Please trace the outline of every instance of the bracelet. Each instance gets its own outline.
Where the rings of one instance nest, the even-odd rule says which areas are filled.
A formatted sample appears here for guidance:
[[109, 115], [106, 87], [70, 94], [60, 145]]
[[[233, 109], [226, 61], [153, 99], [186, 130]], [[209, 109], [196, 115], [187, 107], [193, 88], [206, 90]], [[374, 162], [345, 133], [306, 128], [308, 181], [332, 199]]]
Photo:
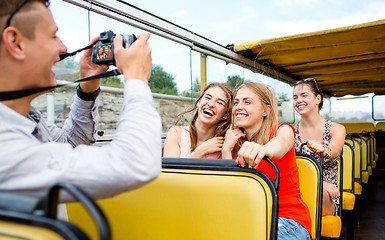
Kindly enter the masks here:
[[81, 99], [85, 101], [94, 101], [96, 99], [100, 92], [100, 88], [99, 88], [93, 92], [89, 93], [85, 93], [81, 90], [80, 85], [80, 83], [77, 87], [77, 96]]
[[325, 145], [324, 146], [324, 150], [325, 148], [324, 154], [324, 158], [331, 159], [331, 150], [329, 146]]

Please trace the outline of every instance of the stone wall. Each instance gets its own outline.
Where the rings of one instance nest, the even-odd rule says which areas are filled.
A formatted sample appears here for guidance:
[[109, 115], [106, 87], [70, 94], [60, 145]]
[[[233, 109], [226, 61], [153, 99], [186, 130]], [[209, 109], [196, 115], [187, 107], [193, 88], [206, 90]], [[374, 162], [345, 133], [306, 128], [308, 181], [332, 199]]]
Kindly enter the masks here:
[[[99, 112], [100, 116], [98, 130], [103, 130], [106, 136], [114, 134], [120, 114], [120, 112], [123, 102], [123, 90], [105, 87], [103, 87], [99, 98]], [[177, 119], [179, 114], [185, 111], [187, 107], [191, 105], [191, 99], [182, 97], [177, 97], [160, 94], [154, 94], [154, 103], [156, 108], [160, 114], [162, 119], [162, 130], [165, 134]], [[74, 86], [66, 86], [56, 89], [53, 93], [55, 114], [54, 115], [54, 122], [57, 126], [62, 127], [65, 119], [68, 117], [71, 105], [75, 95], [76, 90]], [[44, 94], [33, 101], [33, 103], [42, 113], [47, 120], [47, 104], [48, 94]], [[184, 117], [183, 117], [179, 124], [184, 125], [188, 124], [192, 114], [188, 114]]]

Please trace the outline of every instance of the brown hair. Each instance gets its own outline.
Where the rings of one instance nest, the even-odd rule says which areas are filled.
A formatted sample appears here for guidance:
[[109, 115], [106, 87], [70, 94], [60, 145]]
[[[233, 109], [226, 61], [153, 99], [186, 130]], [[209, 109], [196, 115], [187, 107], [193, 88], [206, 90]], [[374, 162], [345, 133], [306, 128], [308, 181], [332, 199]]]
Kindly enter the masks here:
[[318, 106], [318, 110], [320, 110], [322, 108], [323, 104], [323, 100], [324, 96], [322, 91], [321, 89], [314, 78], [308, 78], [300, 80], [294, 84], [294, 88], [299, 85], [304, 85], [304, 84], [309, 86], [311, 91], [313, 92], [315, 96], [321, 95], [321, 100]]
[[[32, 17], [30, 16], [20, 17], [21, 13], [25, 13], [30, 11], [36, 9], [36, 4], [31, 3], [39, 2], [43, 4], [48, 7], [50, 3], [49, 0], [28, 0], [15, 14], [12, 18], [11, 25], [19, 29], [22, 34], [29, 39], [33, 39], [36, 25], [41, 21], [41, 17], [37, 13]], [[0, 28], [2, 33], [5, 29], [6, 23], [12, 12], [16, 10], [17, 7], [21, 4], [22, 0], [0, 0], [0, 5], [2, 6], [0, 9]], [[0, 37], [0, 44], [2, 40], [2, 37]]]
[[[264, 145], [269, 141], [269, 137], [272, 131], [274, 126], [278, 125], [279, 122], [278, 117], [278, 112], [277, 101], [275, 96], [273, 92], [265, 85], [261, 83], [251, 82], [247, 82], [243, 84], [236, 90], [235, 95], [236, 95], [240, 88], [246, 88], [250, 90], [256, 94], [260, 99], [265, 110], [268, 111], [267, 106], [271, 106], [270, 114], [267, 114], [263, 121], [260, 130], [254, 133], [248, 141], [253, 141], [259, 144]], [[245, 140], [243, 137], [238, 143], [240, 147]]]
[[231, 88], [225, 83], [211, 83], [205, 87], [201, 95], [192, 105], [188, 107], [186, 111], [179, 115], [178, 119], [174, 125], [176, 125], [182, 118], [186, 114], [195, 111], [194, 115], [191, 120], [189, 125], [190, 127], [191, 151], [194, 151], [197, 146], [197, 142], [198, 136], [196, 128], [195, 123], [198, 117], [197, 105], [199, 101], [200, 101], [207, 91], [209, 89], [213, 87], [218, 87], [222, 89], [226, 95], [227, 98], [225, 108], [226, 106], [226, 111], [223, 118], [218, 122], [217, 127], [215, 131], [215, 136], [225, 136], [226, 131], [230, 128], [233, 119], [232, 114], [232, 110], [234, 99], [234, 94]]

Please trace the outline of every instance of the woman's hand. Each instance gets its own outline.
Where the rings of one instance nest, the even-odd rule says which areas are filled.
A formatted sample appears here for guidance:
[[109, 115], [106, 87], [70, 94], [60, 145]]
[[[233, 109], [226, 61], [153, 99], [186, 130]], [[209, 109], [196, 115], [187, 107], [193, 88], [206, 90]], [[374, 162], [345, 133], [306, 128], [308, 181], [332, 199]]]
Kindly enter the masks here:
[[238, 157], [237, 158], [236, 163], [242, 165], [240, 166], [245, 167], [246, 162], [249, 166], [249, 168], [257, 168], [260, 162], [263, 158], [265, 156], [268, 154], [268, 147], [265, 145], [261, 145], [255, 142], [244, 142], [241, 148], [238, 153]]
[[216, 152], [221, 151], [224, 141], [224, 137], [214, 137], [210, 139], [209, 139], [197, 146], [197, 148], [193, 151], [189, 157], [196, 158], [200, 158], [207, 154]]
[[236, 129], [229, 129], [226, 131], [225, 138], [222, 149], [222, 158], [225, 159], [231, 159], [233, 158], [232, 154], [232, 150], [233, 150], [239, 138], [245, 137], [245, 133], [241, 130], [238, 128], [234, 128]]
[[114, 52], [116, 61], [116, 65], [120, 73], [124, 74], [125, 82], [129, 79], [134, 78], [142, 81], [147, 84], [151, 74], [152, 65], [151, 48], [149, 47], [148, 40], [150, 37], [150, 33], [144, 33], [138, 36], [137, 35], [137, 40], [131, 44], [130, 48], [123, 48], [123, 40], [121, 35], [117, 35], [114, 39]]
[[307, 143], [307, 147], [313, 152], [318, 154], [322, 152], [322, 153], [325, 151], [325, 147], [320, 143], [316, 140], [307, 140], [306, 143]]
[[340, 192], [336, 185], [333, 184], [325, 181], [323, 183], [323, 187], [328, 193], [330, 197], [334, 200], [339, 199], [340, 197]]

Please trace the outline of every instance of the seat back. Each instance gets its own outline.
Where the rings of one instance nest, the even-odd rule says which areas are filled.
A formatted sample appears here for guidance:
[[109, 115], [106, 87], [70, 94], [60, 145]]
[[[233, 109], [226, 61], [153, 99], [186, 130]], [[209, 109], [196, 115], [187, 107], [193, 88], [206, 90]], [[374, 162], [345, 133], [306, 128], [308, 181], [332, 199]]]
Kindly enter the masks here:
[[[5, 191], [0, 191], [0, 239], [21, 239], [62, 240], [66, 239], [75, 240], [89, 240], [88, 236], [75, 225], [66, 221], [56, 219], [59, 194], [59, 190], [65, 189], [69, 193], [77, 200], [79, 200], [90, 212], [93, 218], [90, 219], [93, 223], [93, 219], [98, 223], [98, 229], [107, 234], [101, 234], [99, 239], [110, 240], [109, 230], [109, 226], [100, 210], [86, 193], [79, 188], [73, 185], [62, 183], [57, 183], [50, 188], [47, 195], [43, 195], [37, 196], [36, 194]], [[99, 228], [102, 221], [102, 229]]]
[[354, 164], [354, 150], [352, 145], [347, 141], [345, 141], [345, 143], [343, 147], [342, 155], [343, 165], [343, 191], [347, 191], [349, 192], [354, 191]]
[[32, 225], [25, 222], [20, 222], [8, 220], [4, 221], [0, 220], [0, 238], [3, 240], [29, 239], [52, 240], [64, 240], [65, 238], [53, 229], [45, 227], [41, 227]]
[[362, 150], [360, 142], [361, 140], [358, 138], [350, 138], [352, 139], [347, 139], [345, 140], [349, 143], [351, 142], [353, 146], [354, 150], [354, 172], [355, 172], [354, 176], [355, 180], [359, 180], [358, 181], [361, 185], [362, 179], [362, 156]]
[[[169, 240], [178, 239], [276, 239], [276, 234], [278, 211], [277, 193], [271, 181], [262, 173], [253, 169], [236, 167], [234, 160], [215, 160], [218, 164], [223, 162], [225, 166], [207, 166], [204, 159], [194, 159], [201, 162], [197, 165], [182, 164], [184, 160], [191, 162], [193, 160], [177, 159], [182, 163], [178, 165], [167, 164], [167, 159], [163, 159], [163, 168], [160, 177], [149, 184], [139, 189], [121, 194], [115, 197], [98, 201], [98, 203], [106, 214], [111, 226], [113, 239], [165, 239]], [[78, 204], [67, 204], [69, 220], [78, 225], [91, 236], [95, 236], [95, 228], [88, 222], [88, 217]]]
[[375, 131], [379, 131], [380, 130], [384, 132], [385, 132], [385, 122], [377, 122], [375, 129]]
[[359, 133], [365, 131], [369, 132], [373, 132], [375, 129], [375, 127], [373, 123], [369, 122], [357, 122], [353, 123], [339, 123], [341, 124], [345, 127], [346, 131], [346, 133]]
[[368, 141], [367, 137], [363, 136], [361, 136], [362, 140], [361, 142], [362, 152], [362, 170], [364, 171], [368, 171], [369, 159], [369, 152]]
[[315, 159], [308, 155], [297, 153], [297, 163], [299, 172], [299, 176], [300, 188], [302, 194], [302, 198], [308, 206], [310, 213], [312, 221], [312, 239], [320, 239], [321, 228], [322, 206], [322, 189], [323, 185], [321, 168], [319, 164]]

